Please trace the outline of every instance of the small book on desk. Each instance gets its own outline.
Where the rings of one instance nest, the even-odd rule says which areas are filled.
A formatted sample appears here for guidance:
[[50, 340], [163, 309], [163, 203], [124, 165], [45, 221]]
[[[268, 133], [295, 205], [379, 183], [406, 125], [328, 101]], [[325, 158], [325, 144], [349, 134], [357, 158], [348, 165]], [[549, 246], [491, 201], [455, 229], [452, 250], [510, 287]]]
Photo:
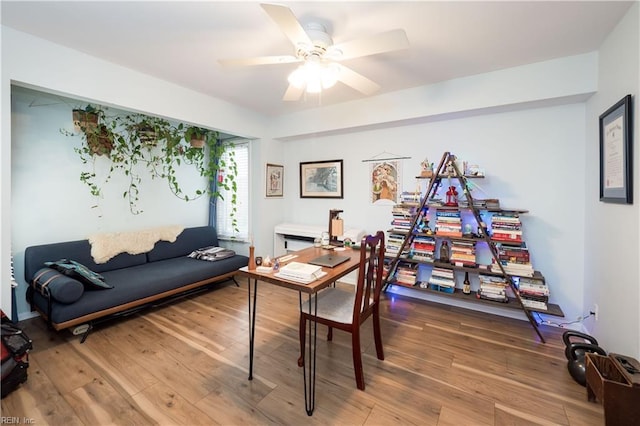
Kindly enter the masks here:
[[319, 278], [325, 274], [320, 266], [297, 262], [293, 262], [281, 267], [276, 275], [282, 278], [305, 282], [310, 282]]

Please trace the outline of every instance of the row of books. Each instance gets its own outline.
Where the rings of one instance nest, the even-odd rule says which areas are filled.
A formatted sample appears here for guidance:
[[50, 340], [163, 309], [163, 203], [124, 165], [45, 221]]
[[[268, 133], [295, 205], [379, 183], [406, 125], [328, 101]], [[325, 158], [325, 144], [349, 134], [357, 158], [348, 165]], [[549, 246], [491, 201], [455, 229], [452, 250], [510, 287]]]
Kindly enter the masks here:
[[[396, 233], [392, 231], [387, 233], [385, 248], [385, 256], [390, 257], [395, 257], [399, 253], [406, 236], [404, 233]], [[405, 246], [405, 250], [403, 251], [402, 256], [407, 256], [409, 253], [409, 248]]]
[[396, 204], [392, 210], [392, 218], [391, 224], [394, 230], [406, 231], [410, 231], [413, 223], [413, 218], [416, 212], [416, 208], [414, 207], [400, 204]]
[[491, 237], [493, 240], [519, 244], [523, 242], [522, 237], [521, 222], [517, 213], [509, 212], [501, 212], [493, 215], [491, 221], [492, 229], [492, 233]]
[[475, 242], [464, 241], [456, 240], [451, 241], [451, 247], [450, 262], [457, 266], [465, 266], [476, 267], [476, 247]]
[[405, 191], [400, 194], [400, 201], [403, 203], [420, 203], [421, 201], [421, 193], [419, 192], [411, 192]]
[[431, 275], [428, 280], [429, 287], [435, 290], [448, 292], [453, 293], [455, 289], [455, 283], [454, 274], [453, 270], [445, 268], [434, 267], [432, 271]]
[[434, 254], [436, 246], [436, 241], [434, 237], [430, 236], [418, 235], [414, 237], [410, 254], [410, 258], [418, 260], [431, 262], [435, 261], [435, 256]]
[[490, 270], [495, 273], [501, 273], [500, 264], [504, 270], [507, 274], [512, 275], [524, 277], [533, 277], [535, 272], [531, 263], [521, 264], [523, 263], [515, 263], [507, 261], [499, 261], [499, 263], [493, 258], [492, 263]]
[[405, 286], [409, 286], [410, 287], [416, 285], [417, 281], [417, 264], [412, 264], [414, 263], [399, 261], [396, 269], [394, 279], [395, 283]]
[[489, 276], [480, 273], [479, 277], [480, 285], [476, 295], [477, 298], [482, 299], [505, 303], [509, 301], [507, 290], [509, 286], [508, 282], [502, 277]]
[[530, 261], [530, 254], [525, 242], [522, 242], [516, 245], [501, 243], [496, 243], [495, 246], [498, 258], [492, 260], [491, 271], [497, 273], [501, 272], [500, 266], [498, 265], [498, 261], [507, 274], [525, 277], [533, 277], [534, 273], [534, 268]]
[[455, 210], [436, 210], [436, 235], [441, 236], [458, 237], [462, 237], [462, 226], [461, 222], [460, 211]]
[[523, 242], [518, 245], [512, 245], [508, 244], [496, 243], [495, 246], [498, 256], [499, 260], [503, 262], [508, 262], [522, 264], [530, 264], [530, 256], [528, 248], [525, 242]]
[[516, 286], [520, 295], [523, 305], [528, 308], [545, 311], [548, 309], [549, 291], [544, 279], [521, 277], [516, 277], [515, 280]]

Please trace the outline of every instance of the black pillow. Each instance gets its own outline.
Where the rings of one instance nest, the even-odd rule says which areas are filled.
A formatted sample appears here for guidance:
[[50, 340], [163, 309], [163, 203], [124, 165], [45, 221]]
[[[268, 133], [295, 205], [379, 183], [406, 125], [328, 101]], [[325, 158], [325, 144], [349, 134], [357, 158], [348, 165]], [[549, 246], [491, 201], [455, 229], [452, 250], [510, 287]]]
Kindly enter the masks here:
[[67, 259], [62, 259], [54, 262], [45, 262], [45, 265], [73, 278], [77, 279], [85, 285], [87, 289], [99, 290], [104, 289], [110, 289], [114, 287], [106, 283], [103, 276], [91, 270], [85, 266], [75, 261]]
[[50, 295], [52, 298], [61, 303], [68, 304], [75, 302], [84, 294], [84, 285], [79, 281], [71, 277], [65, 275], [56, 270], [47, 267], [37, 271], [32, 281], [33, 288], [44, 296]]

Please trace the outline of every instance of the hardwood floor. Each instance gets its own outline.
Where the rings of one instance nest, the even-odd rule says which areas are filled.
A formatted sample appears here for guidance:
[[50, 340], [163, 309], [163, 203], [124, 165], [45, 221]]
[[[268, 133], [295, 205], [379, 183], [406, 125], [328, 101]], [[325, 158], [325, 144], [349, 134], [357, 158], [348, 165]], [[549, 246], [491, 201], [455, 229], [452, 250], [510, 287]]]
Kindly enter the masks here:
[[248, 326], [246, 281], [239, 288], [229, 281], [214, 290], [105, 324], [92, 332], [84, 344], [69, 332], [50, 332], [39, 317], [21, 323], [34, 342], [27, 382], [1, 401], [2, 414], [39, 425], [104, 425], [108, 424], [211, 425], [277, 424], [366, 425], [408, 424], [425, 425], [604, 425], [602, 406], [587, 401], [585, 388], [574, 382], [567, 371], [560, 328], [540, 326], [547, 343], [541, 344], [529, 323], [441, 305], [388, 296], [382, 302], [382, 333], [386, 360], [376, 359], [371, 320], [362, 327], [362, 344], [366, 391], [357, 390], [353, 371], [349, 335], [335, 330], [333, 342], [325, 342], [325, 327], [319, 327], [316, 408], [312, 418], [305, 413], [301, 369], [297, 368], [298, 346], [298, 294], [266, 284], [259, 285], [254, 380], [248, 381]]

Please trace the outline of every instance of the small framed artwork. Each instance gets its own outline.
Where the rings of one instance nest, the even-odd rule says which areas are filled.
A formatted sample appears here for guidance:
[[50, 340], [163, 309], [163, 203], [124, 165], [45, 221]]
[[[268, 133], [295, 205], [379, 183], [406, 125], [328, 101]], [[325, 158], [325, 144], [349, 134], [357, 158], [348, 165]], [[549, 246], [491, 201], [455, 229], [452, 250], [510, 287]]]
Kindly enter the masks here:
[[600, 201], [612, 203], [632, 204], [632, 148], [631, 95], [627, 95], [606, 111], [599, 117], [600, 163]]
[[343, 198], [343, 160], [329, 160], [331, 161], [307, 162], [300, 162], [300, 198]]
[[283, 197], [283, 189], [284, 167], [280, 165], [266, 163], [266, 197]]

